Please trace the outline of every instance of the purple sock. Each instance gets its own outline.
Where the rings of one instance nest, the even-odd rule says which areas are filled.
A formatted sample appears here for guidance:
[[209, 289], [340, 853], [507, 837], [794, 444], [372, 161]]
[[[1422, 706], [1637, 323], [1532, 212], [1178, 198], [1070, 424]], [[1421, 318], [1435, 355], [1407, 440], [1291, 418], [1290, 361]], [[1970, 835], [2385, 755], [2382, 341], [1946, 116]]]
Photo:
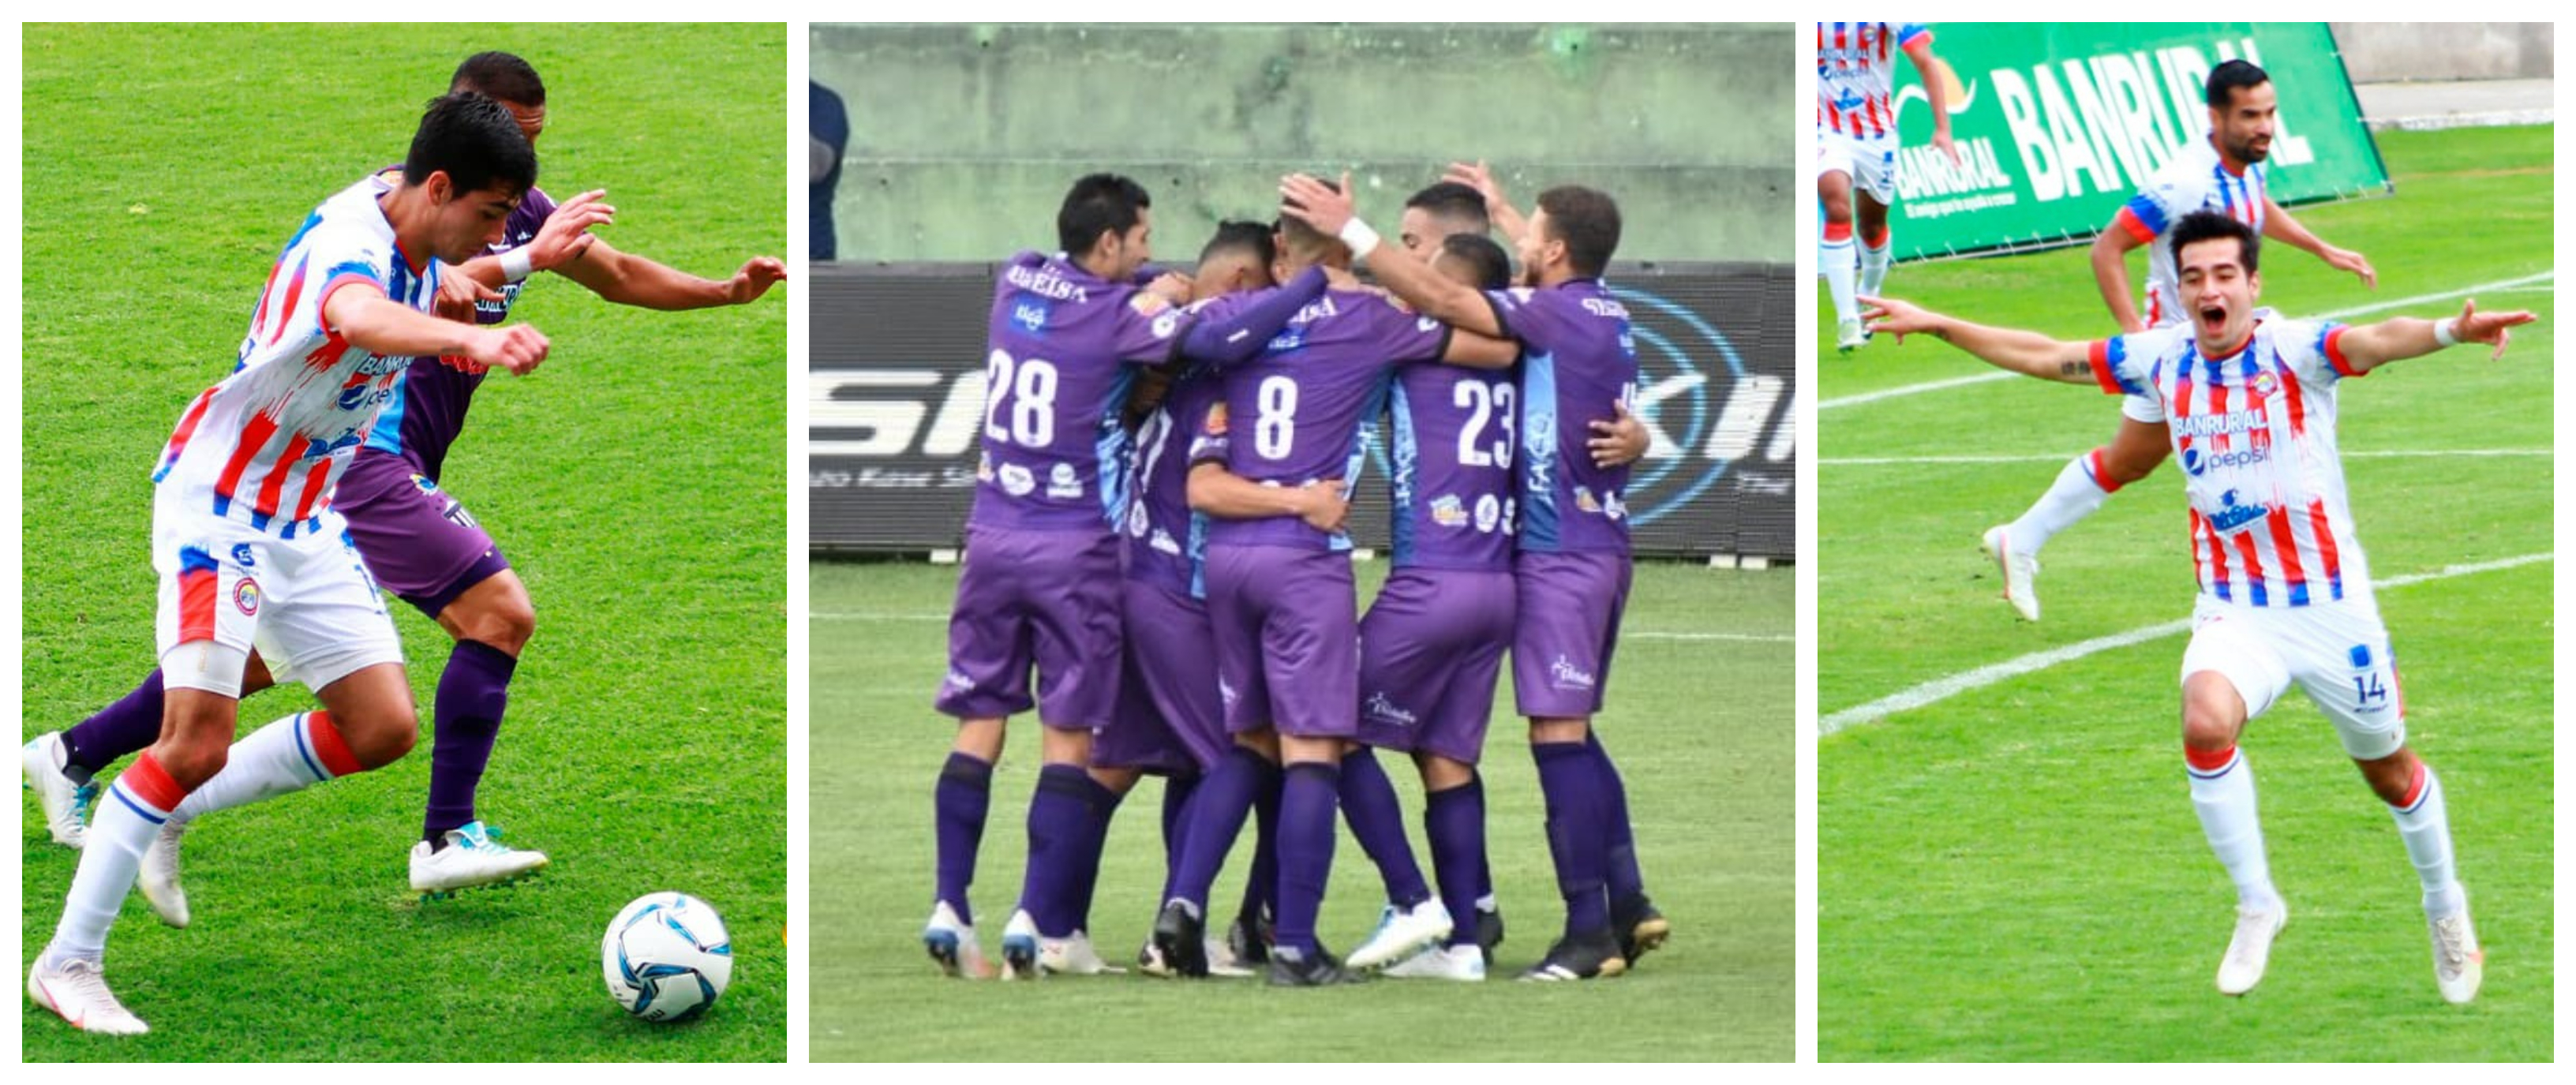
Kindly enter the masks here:
[[[1490, 866], [1490, 849], [1480, 849], [1475, 876], [1475, 899], [1479, 901], [1494, 897], [1495, 891]], [[1483, 822], [1481, 813], [1485, 808], [1485, 797], [1481, 772], [1471, 768], [1471, 778], [1464, 788], [1472, 792], [1472, 798], [1479, 815], [1480, 835]]]
[[1042, 766], [1026, 819], [1028, 842], [1024, 880], [1017, 907], [1029, 913], [1042, 937], [1067, 937], [1072, 931], [1074, 897], [1079, 890], [1082, 844], [1090, 818], [1091, 790], [1097, 786], [1079, 765], [1049, 764]]
[[992, 764], [967, 754], [952, 751], [941, 771], [934, 792], [936, 832], [937, 900], [949, 903], [963, 924], [973, 925], [973, 915], [967, 900], [989, 807]]
[[1568, 939], [1608, 929], [1609, 921], [1604, 871], [1606, 834], [1598, 774], [1586, 745], [1575, 743], [1534, 743], [1532, 747], [1547, 811], [1547, 831], [1558, 882], [1567, 907], [1565, 935]]
[[1100, 862], [1111, 822], [1125, 795], [1100, 783], [1085, 773], [1084, 780], [1091, 789], [1085, 806], [1087, 819], [1083, 827], [1075, 858], [1076, 882], [1071, 901], [1071, 926], [1074, 931], [1086, 930], [1098, 882]]
[[1198, 906], [1203, 920], [1212, 884], [1257, 797], [1277, 774], [1277, 769], [1248, 748], [1233, 747], [1204, 778], [1190, 801], [1189, 822], [1183, 833], [1181, 860], [1172, 873], [1165, 899], [1184, 899]]
[[1389, 902], [1407, 910], [1431, 898], [1431, 892], [1405, 833], [1404, 821], [1395, 789], [1370, 748], [1362, 747], [1345, 756], [1340, 766], [1339, 799], [1343, 816], [1360, 845], [1382, 875]]
[[163, 716], [163, 675], [157, 668], [141, 684], [125, 696], [63, 733], [69, 767], [92, 774], [122, 757], [149, 747], [159, 738]]
[[507, 688], [518, 661], [504, 651], [478, 641], [457, 641], [436, 689], [431, 773], [422, 836], [435, 847], [444, 847], [443, 833], [475, 821], [475, 795], [499, 731], [507, 700]]
[[1277, 852], [1282, 780], [1279, 770], [1273, 767], [1255, 801], [1256, 839], [1254, 855], [1246, 881], [1238, 915], [1250, 927], [1256, 926], [1258, 918], [1276, 915]]
[[1182, 845], [1189, 822], [1190, 804], [1202, 778], [1195, 774], [1181, 775], [1177, 774], [1165, 779], [1161, 816], [1162, 838], [1165, 846], [1167, 879], [1164, 885], [1164, 896], [1155, 902], [1157, 907], [1169, 897], [1173, 878], [1181, 864]]
[[1327, 885], [1337, 835], [1335, 822], [1342, 771], [1330, 762], [1301, 762], [1288, 765], [1284, 774], [1280, 812], [1278, 858], [1279, 869], [1274, 934], [1275, 945], [1312, 954], [1320, 951], [1315, 928]]
[[1628, 804], [1623, 780], [1599, 739], [1597, 728], [1587, 731], [1587, 748], [1595, 761], [1606, 803], [1607, 830], [1610, 834], [1604, 869], [1608, 896], [1613, 905], [1614, 914], [1632, 910], [1643, 905], [1646, 899], [1636, 857]]
[[1474, 905], [1481, 893], [1479, 873], [1485, 868], [1487, 855], [1484, 798], [1479, 781], [1472, 779], [1468, 784], [1427, 794], [1424, 818], [1425, 830], [1443, 902], [1455, 921], [1449, 945], [1474, 947], [1477, 943]]

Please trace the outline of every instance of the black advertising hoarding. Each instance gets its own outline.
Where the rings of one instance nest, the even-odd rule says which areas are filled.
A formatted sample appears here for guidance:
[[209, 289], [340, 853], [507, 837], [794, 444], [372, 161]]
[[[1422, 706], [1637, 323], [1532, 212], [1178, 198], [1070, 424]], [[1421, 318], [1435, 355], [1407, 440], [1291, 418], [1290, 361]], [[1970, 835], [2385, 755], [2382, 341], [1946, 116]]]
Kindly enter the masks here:
[[[921, 552], [959, 547], [973, 491], [977, 436], [982, 426], [984, 333], [996, 267], [988, 265], [839, 265], [813, 267], [808, 482], [811, 546], [818, 551]], [[1654, 446], [1634, 470], [1627, 500], [1639, 555], [1791, 558], [1794, 542], [1796, 298], [1794, 268], [1779, 265], [1661, 264], [1615, 267], [1608, 280], [1631, 314], [1641, 370], [1638, 412], [1653, 432]], [[1361, 546], [1386, 546], [1387, 516], [1382, 455], [1358, 489], [1351, 530]]]

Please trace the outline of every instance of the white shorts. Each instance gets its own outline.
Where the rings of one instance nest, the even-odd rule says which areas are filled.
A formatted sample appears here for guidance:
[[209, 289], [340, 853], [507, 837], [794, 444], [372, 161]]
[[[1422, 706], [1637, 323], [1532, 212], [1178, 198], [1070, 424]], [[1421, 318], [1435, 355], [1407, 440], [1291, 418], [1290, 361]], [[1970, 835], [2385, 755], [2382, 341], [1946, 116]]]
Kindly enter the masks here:
[[1855, 187], [1866, 192], [1882, 205], [1892, 206], [1895, 201], [1896, 156], [1897, 142], [1893, 135], [1866, 141], [1838, 131], [1818, 131], [1814, 175], [1819, 178], [1828, 173], [1840, 172], [1850, 177]]
[[2226, 677], [2246, 702], [2248, 720], [2260, 716], [2295, 682], [2334, 726], [2347, 755], [2362, 761], [2389, 757], [2405, 744], [2404, 707], [2392, 645], [2372, 600], [2352, 601], [2292, 608], [2248, 607], [2203, 596], [2195, 606], [2192, 639], [2182, 662], [2182, 679], [2206, 670]]
[[211, 640], [234, 652], [258, 651], [277, 680], [301, 683], [317, 691], [368, 665], [403, 662], [397, 631], [337, 512], [320, 513], [321, 528], [289, 540], [207, 512], [178, 508], [177, 486], [156, 491], [153, 552], [159, 592], [156, 634], [166, 684], [239, 697], [241, 677], [237, 666], [208, 667], [205, 660], [229, 661], [230, 653], [172, 654], [183, 645]]

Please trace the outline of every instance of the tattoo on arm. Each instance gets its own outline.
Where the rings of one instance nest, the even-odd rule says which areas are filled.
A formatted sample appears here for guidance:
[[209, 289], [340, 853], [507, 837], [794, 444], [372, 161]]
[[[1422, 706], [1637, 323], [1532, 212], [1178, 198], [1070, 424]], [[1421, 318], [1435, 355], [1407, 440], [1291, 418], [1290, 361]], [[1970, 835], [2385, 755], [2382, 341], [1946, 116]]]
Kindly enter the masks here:
[[2092, 367], [2089, 359], [2073, 359], [2060, 362], [2060, 375], [2068, 378], [2089, 375]]

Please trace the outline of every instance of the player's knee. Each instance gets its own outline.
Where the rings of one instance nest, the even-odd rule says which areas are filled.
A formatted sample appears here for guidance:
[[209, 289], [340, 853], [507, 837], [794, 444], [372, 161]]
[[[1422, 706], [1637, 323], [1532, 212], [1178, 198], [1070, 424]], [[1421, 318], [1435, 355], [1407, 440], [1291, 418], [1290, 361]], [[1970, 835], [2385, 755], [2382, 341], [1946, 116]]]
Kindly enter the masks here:
[[335, 720], [344, 739], [363, 768], [372, 770], [394, 762], [407, 755], [417, 743], [419, 729], [415, 710], [407, 701], [348, 717], [335, 713]]
[[184, 789], [193, 790], [220, 772], [228, 762], [229, 744], [222, 736], [210, 733], [205, 735], [180, 735], [156, 746], [152, 756], [174, 782]]
[[2242, 719], [2241, 712], [2232, 712], [2215, 697], [2189, 697], [2184, 701], [2182, 722], [2184, 743], [2189, 749], [2207, 752], [2223, 751], [2235, 745], [2241, 731]]
[[535, 619], [532, 603], [525, 595], [513, 593], [479, 609], [465, 624], [466, 639], [483, 642], [516, 658], [534, 633]]

